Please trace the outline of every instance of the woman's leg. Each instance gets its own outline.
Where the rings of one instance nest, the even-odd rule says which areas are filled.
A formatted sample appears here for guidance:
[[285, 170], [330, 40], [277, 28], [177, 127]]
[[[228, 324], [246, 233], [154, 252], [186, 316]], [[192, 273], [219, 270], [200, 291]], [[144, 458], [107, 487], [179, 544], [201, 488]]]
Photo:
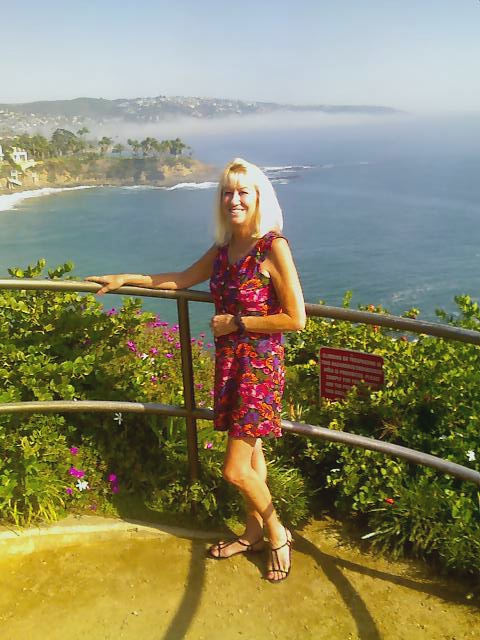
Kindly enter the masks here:
[[[243, 538], [258, 540], [262, 537], [264, 524], [262, 517], [253, 504], [248, 498], [245, 498], [246, 508], [246, 528]], [[265, 483], [267, 478], [267, 467], [263, 452], [262, 443], [261, 439], [257, 438], [252, 450], [251, 465], [254, 470], [262, 481]]]
[[[270, 569], [267, 575], [267, 579], [278, 580], [282, 578], [282, 571], [287, 571], [289, 567], [290, 549], [285, 543], [290, 539], [285, 528], [280, 522], [274, 509], [270, 492], [265, 481], [252, 466], [253, 449], [256, 443], [257, 438], [237, 438], [229, 437], [228, 441], [223, 474], [225, 479], [236, 486], [251, 506], [253, 516], [253, 510], [260, 516], [266, 527], [272, 548], [283, 547], [277, 552], [278, 558], [277, 571]], [[246, 540], [251, 544], [255, 540]]]

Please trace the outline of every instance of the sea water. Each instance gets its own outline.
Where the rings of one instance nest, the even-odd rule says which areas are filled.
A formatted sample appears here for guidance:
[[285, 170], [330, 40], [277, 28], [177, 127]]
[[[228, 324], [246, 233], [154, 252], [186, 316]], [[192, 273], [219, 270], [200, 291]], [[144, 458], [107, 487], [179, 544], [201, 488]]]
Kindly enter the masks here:
[[[480, 119], [475, 117], [430, 120], [405, 117], [395, 120], [372, 121], [362, 124], [222, 131], [216, 135], [196, 133], [187, 141], [194, 147], [196, 156], [219, 167], [237, 155], [262, 165], [274, 184], [285, 215], [284, 233], [289, 239], [307, 301], [339, 306], [346, 291], [353, 290], [353, 304], [379, 304], [396, 315], [412, 307], [420, 308], [422, 318], [434, 320], [436, 307], [454, 311], [454, 295], [466, 294], [479, 298], [480, 174]], [[44, 256], [51, 267], [71, 259], [75, 264], [75, 275], [81, 278], [87, 275], [109, 273], [157, 273], [182, 269], [194, 262], [213, 242], [212, 215], [216, 182], [179, 184], [167, 189], [155, 187], [111, 187], [50, 191], [48, 197], [0, 196], [0, 277], [7, 277], [8, 266], [25, 266]], [[207, 330], [212, 306], [191, 302], [192, 332]], [[144, 299], [146, 308], [156, 311], [171, 322], [176, 318], [175, 302]], [[102, 299], [107, 308], [119, 305], [118, 295]]]

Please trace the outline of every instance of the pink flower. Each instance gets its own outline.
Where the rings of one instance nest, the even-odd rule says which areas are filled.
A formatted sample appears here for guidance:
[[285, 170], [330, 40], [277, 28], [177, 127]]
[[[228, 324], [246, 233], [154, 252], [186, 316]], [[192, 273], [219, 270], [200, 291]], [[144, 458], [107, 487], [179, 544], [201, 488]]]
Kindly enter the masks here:
[[203, 332], [198, 335], [203, 338], [204, 338], [206, 334]]
[[69, 450], [72, 455], [76, 455], [78, 453], [79, 449], [77, 447], [73, 446], [69, 449]]
[[195, 388], [197, 389], [201, 389], [203, 388], [203, 384], [201, 383], [195, 383]]
[[108, 481], [112, 483], [115, 483], [117, 480], [117, 476], [113, 473], [108, 476]]
[[176, 342], [174, 346], [175, 346], [176, 349], [180, 349], [181, 345], [179, 342]]
[[69, 474], [75, 477], [80, 479], [84, 477], [85, 476], [85, 472], [82, 470], [76, 469], [76, 468], [72, 466], [69, 470]]
[[156, 355], [158, 353], [158, 349], [156, 347], [152, 347], [150, 350], [150, 352], [152, 355]]
[[119, 489], [118, 485], [112, 485], [111, 489], [112, 491], [112, 493], [118, 493]]
[[135, 342], [133, 341], [128, 341], [127, 343], [128, 349], [132, 351], [132, 352], [136, 352], [137, 351], [137, 347]]
[[211, 449], [213, 446], [213, 444], [214, 443], [206, 441], [204, 445], [204, 449]]
[[66, 486], [65, 491], [68, 495], [71, 495], [73, 493], [73, 489], [71, 487], [67, 487]]
[[173, 358], [173, 354], [171, 353], [167, 353], [166, 352], [165, 357], [171, 359], [169, 358]]
[[150, 379], [152, 383], [157, 383], [158, 381], [158, 380], [157, 376], [153, 375], [152, 375]]
[[196, 341], [196, 339], [195, 338], [191, 338], [191, 342], [193, 345]]
[[108, 316], [112, 316], [117, 314], [117, 310], [114, 308], [112, 308], [106, 312], [107, 317]]
[[209, 348], [212, 348], [213, 346], [213, 344], [211, 343], [207, 343], [207, 345], [205, 345]]

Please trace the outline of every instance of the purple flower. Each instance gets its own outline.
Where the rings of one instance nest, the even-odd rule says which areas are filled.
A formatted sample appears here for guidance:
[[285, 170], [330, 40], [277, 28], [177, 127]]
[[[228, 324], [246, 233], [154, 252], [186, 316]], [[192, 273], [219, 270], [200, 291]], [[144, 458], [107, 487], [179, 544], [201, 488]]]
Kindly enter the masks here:
[[191, 338], [191, 343], [195, 343], [196, 341], [196, 339], [195, 338]]
[[152, 355], [156, 355], [158, 353], [158, 349], [156, 347], [152, 347], [150, 350], [150, 352]]
[[205, 345], [209, 348], [212, 348], [213, 346], [213, 344], [211, 343], [207, 343], [207, 345]]
[[203, 384], [201, 383], [195, 383], [195, 388], [200, 389], [204, 388], [203, 387]]
[[67, 487], [66, 486], [65, 491], [68, 495], [71, 495], [73, 493], [73, 489], [71, 487]]
[[112, 485], [111, 489], [112, 491], [112, 493], [118, 493], [119, 489], [118, 485], [114, 484], [116, 485]]
[[205, 442], [204, 447], [204, 449], [211, 449], [213, 447], [213, 443], [211, 442]]
[[73, 446], [69, 448], [69, 450], [72, 455], [77, 455], [77, 454], [79, 450], [77, 447]]
[[169, 358], [173, 358], [173, 354], [171, 353], [167, 353], [166, 352], [165, 357], [171, 359]]
[[199, 337], [204, 338], [206, 334], [203, 332], [199, 334]]
[[158, 381], [158, 380], [157, 376], [153, 375], [152, 375], [150, 379], [152, 383], [157, 383]]
[[130, 341], [127, 342], [127, 345], [130, 351], [135, 352], [137, 351], [137, 346], [135, 342], [130, 340]]
[[175, 346], [176, 349], [180, 349], [181, 345], [179, 342], [176, 342], [174, 346]]
[[112, 316], [117, 314], [117, 310], [114, 308], [112, 308], [106, 312], [107, 317], [108, 316]]
[[108, 481], [112, 483], [116, 483], [117, 479], [117, 478], [116, 474], [113, 474], [113, 473], [108, 476]]
[[82, 470], [76, 469], [76, 468], [72, 466], [69, 470], [69, 474], [75, 477], [80, 479], [84, 477], [85, 476], [85, 472]]

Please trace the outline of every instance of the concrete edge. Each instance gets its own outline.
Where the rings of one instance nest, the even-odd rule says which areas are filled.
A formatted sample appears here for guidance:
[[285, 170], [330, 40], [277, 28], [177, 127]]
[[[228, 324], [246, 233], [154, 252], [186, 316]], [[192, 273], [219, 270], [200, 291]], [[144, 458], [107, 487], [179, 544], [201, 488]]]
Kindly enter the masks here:
[[66, 546], [74, 546], [80, 543], [86, 544], [113, 539], [136, 539], [157, 538], [167, 536], [203, 540], [214, 539], [220, 535], [216, 532], [203, 531], [133, 520], [127, 520], [86, 515], [80, 516], [69, 516], [63, 520], [49, 525], [24, 529], [0, 527], [0, 558], [16, 555], [26, 554]]

